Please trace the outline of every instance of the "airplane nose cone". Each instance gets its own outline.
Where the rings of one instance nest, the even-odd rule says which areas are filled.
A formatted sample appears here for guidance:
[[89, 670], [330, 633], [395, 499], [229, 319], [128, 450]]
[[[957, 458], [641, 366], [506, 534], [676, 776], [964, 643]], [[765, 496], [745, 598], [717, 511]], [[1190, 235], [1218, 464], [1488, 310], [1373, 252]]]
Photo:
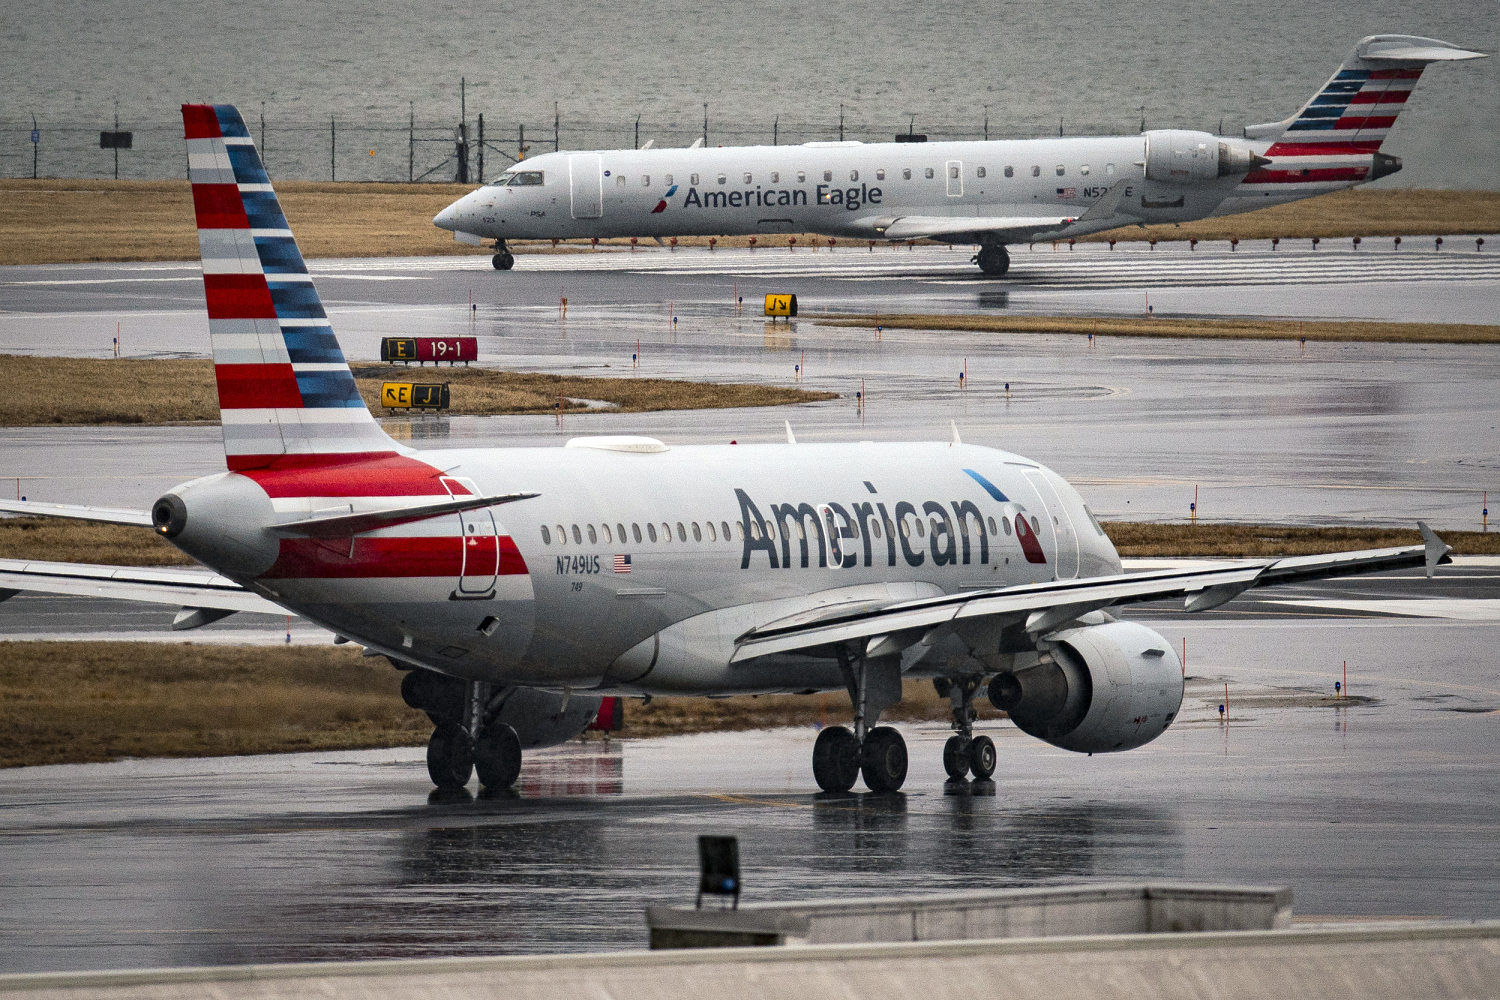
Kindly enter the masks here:
[[437, 227], [452, 231], [457, 231], [462, 213], [460, 209], [464, 199], [460, 199], [446, 207], [433, 217], [433, 224]]

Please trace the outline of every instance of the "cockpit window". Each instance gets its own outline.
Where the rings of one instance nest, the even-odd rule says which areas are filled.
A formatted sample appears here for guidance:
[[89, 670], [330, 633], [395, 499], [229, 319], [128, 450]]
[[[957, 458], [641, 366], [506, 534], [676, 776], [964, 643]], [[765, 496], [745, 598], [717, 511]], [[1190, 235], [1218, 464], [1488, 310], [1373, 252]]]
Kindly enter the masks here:
[[540, 186], [544, 184], [544, 171], [513, 171], [502, 174], [492, 182], [492, 186]]
[[1085, 504], [1084, 510], [1096, 531], [1101, 537], [1105, 537], [1106, 533], [1096, 515]]

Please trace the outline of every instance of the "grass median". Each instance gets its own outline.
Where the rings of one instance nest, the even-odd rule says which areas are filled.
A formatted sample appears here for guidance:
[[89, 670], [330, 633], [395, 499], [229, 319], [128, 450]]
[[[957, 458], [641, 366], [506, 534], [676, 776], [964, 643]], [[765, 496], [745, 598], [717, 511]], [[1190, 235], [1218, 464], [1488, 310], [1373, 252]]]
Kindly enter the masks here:
[[[0, 394], [0, 426], [77, 425], [161, 425], [219, 421], [213, 363], [207, 359], [104, 359], [0, 355], [0, 360], [14, 384], [27, 386], [27, 392]], [[625, 372], [615, 377], [589, 377], [509, 372], [476, 366], [429, 368], [356, 362], [351, 365], [361, 394], [373, 412], [380, 413], [380, 387], [383, 381], [449, 382], [452, 399], [449, 415], [490, 415], [584, 411], [590, 407], [586, 400], [601, 401], [616, 413], [783, 405], [838, 398], [838, 394], [771, 385], [703, 383], [641, 377]]]

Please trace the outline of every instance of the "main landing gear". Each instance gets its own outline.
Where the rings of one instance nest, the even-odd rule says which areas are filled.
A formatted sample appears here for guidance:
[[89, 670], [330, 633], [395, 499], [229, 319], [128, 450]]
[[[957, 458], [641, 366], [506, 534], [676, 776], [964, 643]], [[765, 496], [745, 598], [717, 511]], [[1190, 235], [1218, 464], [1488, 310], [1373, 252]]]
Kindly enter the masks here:
[[818, 734], [813, 751], [813, 772], [819, 787], [826, 792], [849, 792], [860, 776], [872, 792], [894, 792], [901, 788], [907, 774], [908, 758], [904, 737], [893, 727], [874, 725], [882, 710], [900, 699], [899, 661], [893, 657], [870, 659], [862, 655], [856, 658], [840, 647], [839, 662], [854, 709], [853, 729], [841, 726], [826, 727]]
[[973, 260], [986, 276], [997, 277], [1002, 276], [1007, 272], [1010, 265], [1009, 255], [1004, 245], [996, 244], [986, 244], [981, 246]]
[[972, 675], [954, 679], [938, 678], [933, 683], [939, 695], [947, 695], [952, 703], [952, 726], [956, 733], [944, 744], [943, 759], [945, 769], [951, 781], [961, 781], [971, 774], [977, 782], [991, 779], [997, 764], [995, 745], [988, 736], [973, 736], [973, 723], [977, 718], [977, 713], [973, 707], [973, 700], [981, 679]]
[[495, 270], [510, 270], [514, 265], [514, 255], [507, 249], [506, 242], [502, 239], [495, 242], [495, 253], [492, 259], [492, 264]]
[[439, 790], [452, 791], [464, 788], [476, 771], [484, 790], [495, 791], [511, 788], [519, 776], [522, 756], [520, 739], [512, 727], [494, 718], [496, 690], [493, 685], [481, 682], [467, 682], [421, 669], [411, 669], [402, 681], [402, 696], [408, 705], [427, 713], [436, 726], [428, 743], [426, 759], [430, 778]]

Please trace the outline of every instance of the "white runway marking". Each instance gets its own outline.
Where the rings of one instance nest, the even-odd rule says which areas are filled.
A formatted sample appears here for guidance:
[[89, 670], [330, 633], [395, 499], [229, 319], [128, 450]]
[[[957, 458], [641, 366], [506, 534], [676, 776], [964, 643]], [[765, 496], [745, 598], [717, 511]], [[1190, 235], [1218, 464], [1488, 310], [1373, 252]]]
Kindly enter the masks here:
[[[522, 254], [518, 259], [517, 272], [617, 271], [688, 277], [717, 275], [765, 278], [815, 277], [853, 281], [914, 280], [928, 283], [987, 284], [996, 287], [1103, 288], [1334, 284], [1427, 281], [1464, 282], [1500, 280], [1500, 254], [1470, 251], [1394, 250], [1242, 250], [1237, 252], [1090, 248], [1066, 250], [1012, 248], [1012, 271], [1003, 279], [983, 279], [970, 261], [968, 248], [921, 247], [910, 250], [881, 248], [872, 253], [852, 246], [833, 251], [802, 249], [789, 253], [783, 248], [666, 251], [654, 248], [561, 254]], [[309, 267], [315, 275], [353, 276], [386, 270], [421, 271], [491, 271], [488, 260], [481, 257], [435, 257], [313, 261]]]

